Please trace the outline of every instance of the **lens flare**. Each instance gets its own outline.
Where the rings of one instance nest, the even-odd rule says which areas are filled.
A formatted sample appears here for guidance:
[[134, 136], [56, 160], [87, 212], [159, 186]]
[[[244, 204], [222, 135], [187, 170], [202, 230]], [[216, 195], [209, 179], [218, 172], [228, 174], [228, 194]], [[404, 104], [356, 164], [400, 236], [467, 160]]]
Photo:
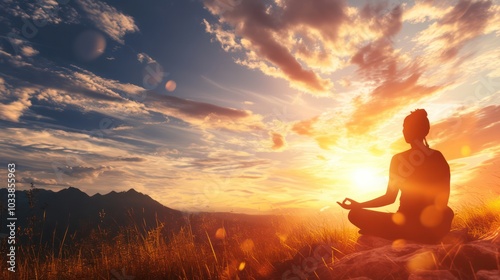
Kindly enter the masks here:
[[362, 167], [354, 169], [351, 173], [351, 180], [353, 184], [357, 187], [357, 190], [367, 193], [369, 192], [378, 191], [383, 184], [384, 178], [380, 176], [375, 168], [369, 167]]
[[221, 228], [217, 229], [215, 236], [218, 239], [225, 239], [227, 235], [226, 230], [224, 228]]
[[430, 228], [438, 226], [442, 221], [443, 217], [443, 212], [438, 209], [433, 205], [425, 208], [422, 212], [420, 216], [420, 221], [423, 226]]
[[418, 270], [428, 270], [436, 267], [436, 263], [434, 254], [433, 253], [429, 251], [424, 251], [426, 252], [419, 253], [413, 256], [409, 259], [407, 263], [407, 267], [410, 272], [414, 272]]
[[461, 151], [460, 151], [462, 155], [462, 156], [466, 157], [471, 155], [471, 149], [469, 145], [465, 145], [461, 147]]
[[106, 40], [104, 36], [100, 33], [96, 31], [92, 30], [87, 30], [78, 35], [75, 41], [74, 46], [74, 52], [77, 58], [82, 61], [87, 62], [96, 59], [104, 53], [106, 46]]
[[392, 244], [392, 248], [397, 249], [403, 249], [407, 243], [405, 239], [398, 239], [394, 240]]
[[177, 86], [175, 81], [171, 80], [167, 81], [167, 82], [165, 86], [165, 89], [170, 92], [174, 91], [176, 89], [176, 85]]
[[243, 252], [247, 253], [251, 253], [254, 250], [255, 246], [255, 245], [252, 239], [246, 239], [240, 244], [240, 248]]
[[397, 225], [404, 225], [405, 221], [405, 217], [404, 214], [400, 213], [401, 212], [397, 212], [392, 215], [392, 221]]

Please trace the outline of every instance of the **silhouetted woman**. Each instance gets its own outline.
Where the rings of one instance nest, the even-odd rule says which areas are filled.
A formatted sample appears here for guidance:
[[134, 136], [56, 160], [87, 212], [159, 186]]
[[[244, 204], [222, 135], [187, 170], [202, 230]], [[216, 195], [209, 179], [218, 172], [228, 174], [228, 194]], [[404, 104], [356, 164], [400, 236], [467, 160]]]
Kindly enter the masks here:
[[[447, 206], [450, 192], [450, 173], [449, 166], [442, 154], [436, 150], [430, 149], [425, 138], [429, 131], [430, 127], [426, 111], [418, 108], [405, 118], [403, 126], [403, 134], [406, 142], [412, 145], [410, 149], [393, 156], [390, 165], [389, 183], [385, 194], [377, 198], [361, 203], [346, 197], [343, 202], [338, 204], [344, 208], [350, 210], [348, 217], [351, 222], [360, 229], [359, 233], [376, 236], [392, 240], [399, 239], [404, 239], [428, 243], [437, 243], [449, 232], [454, 214], [452, 210]], [[399, 191], [401, 191], [400, 206], [396, 213], [379, 212], [365, 209], [384, 206], [394, 203]]]

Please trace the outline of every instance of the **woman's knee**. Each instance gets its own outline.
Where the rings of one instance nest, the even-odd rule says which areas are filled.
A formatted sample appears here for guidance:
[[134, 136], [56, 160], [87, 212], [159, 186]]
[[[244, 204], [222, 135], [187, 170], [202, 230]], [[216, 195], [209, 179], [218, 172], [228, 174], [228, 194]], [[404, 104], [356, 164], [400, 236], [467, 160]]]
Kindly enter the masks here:
[[356, 225], [358, 224], [360, 219], [362, 216], [363, 209], [351, 209], [348, 215], [348, 218], [351, 223]]
[[445, 210], [445, 219], [450, 221], [450, 224], [453, 219], [455, 215], [453, 210], [449, 207], [448, 206]]

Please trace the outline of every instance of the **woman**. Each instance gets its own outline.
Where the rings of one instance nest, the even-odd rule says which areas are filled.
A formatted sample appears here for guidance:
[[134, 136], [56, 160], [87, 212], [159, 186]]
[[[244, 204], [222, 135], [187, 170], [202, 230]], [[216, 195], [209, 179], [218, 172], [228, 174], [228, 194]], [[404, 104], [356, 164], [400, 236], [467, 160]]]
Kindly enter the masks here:
[[[337, 202], [342, 208], [350, 210], [348, 217], [351, 222], [360, 229], [359, 233], [377, 236], [391, 240], [404, 239], [428, 243], [437, 243], [449, 232], [454, 214], [452, 210], [447, 206], [450, 192], [450, 173], [449, 166], [442, 154], [436, 150], [430, 149], [426, 139], [430, 126], [425, 109], [417, 109], [405, 118], [403, 126], [403, 133], [405, 141], [411, 145], [411, 149], [393, 156], [390, 165], [389, 183], [385, 194], [377, 198], [361, 203], [346, 197], [342, 203]], [[400, 190], [400, 207], [396, 213], [385, 213], [364, 209], [384, 206], [394, 203]]]

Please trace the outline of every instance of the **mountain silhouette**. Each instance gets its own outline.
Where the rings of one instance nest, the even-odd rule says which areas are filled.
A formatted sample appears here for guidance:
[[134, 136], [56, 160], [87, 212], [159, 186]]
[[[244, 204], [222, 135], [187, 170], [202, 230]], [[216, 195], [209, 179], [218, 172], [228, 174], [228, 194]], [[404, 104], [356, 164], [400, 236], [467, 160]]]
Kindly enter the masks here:
[[[117, 192], [113, 191], [105, 195], [97, 194], [90, 196], [75, 187], [70, 187], [57, 192], [43, 189], [33, 189], [29, 191], [16, 191], [16, 208], [17, 226], [22, 228], [33, 227], [42, 233], [42, 241], [61, 240], [67, 229], [67, 236], [71, 236], [75, 239], [87, 237], [93, 230], [104, 229], [112, 235], [125, 227], [133, 227], [138, 231], [143, 233], [158, 226], [161, 222], [164, 226], [164, 230], [170, 233], [178, 231], [184, 224], [183, 214], [179, 211], [164, 206], [147, 195], [138, 192], [133, 189], [125, 192]], [[7, 189], [0, 189], [0, 205], [2, 209], [1, 228], [4, 232], [7, 213], [6, 205], [7, 199]], [[30, 194], [32, 203], [30, 204]]]

